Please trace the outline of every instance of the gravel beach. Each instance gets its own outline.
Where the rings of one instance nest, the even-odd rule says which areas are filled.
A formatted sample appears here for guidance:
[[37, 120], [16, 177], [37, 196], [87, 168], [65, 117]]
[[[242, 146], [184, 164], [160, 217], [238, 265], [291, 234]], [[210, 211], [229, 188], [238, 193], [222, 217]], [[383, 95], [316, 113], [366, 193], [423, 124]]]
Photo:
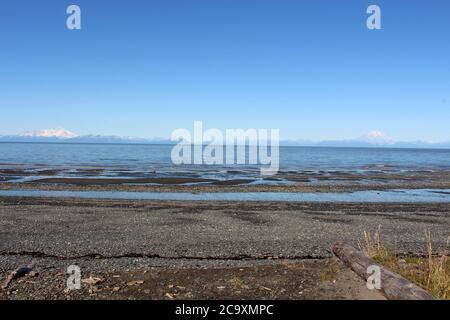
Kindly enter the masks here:
[[[352, 287], [353, 297], [338, 294], [345, 288], [341, 287], [319, 293], [319, 289], [337, 283], [335, 278], [349, 277], [349, 270], [336, 262], [339, 272], [328, 274], [333, 260], [330, 248], [335, 241], [342, 241], [357, 246], [365, 230], [372, 231], [381, 224], [383, 240], [402, 254], [424, 255], [426, 247], [424, 232], [430, 229], [436, 250], [446, 249], [450, 223], [450, 204], [372, 204], [216, 202], [155, 201], [95, 200], [21, 198], [0, 198], [0, 281], [4, 280], [11, 271], [35, 261], [40, 271], [36, 278], [25, 277], [16, 281], [8, 288], [1, 291], [0, 298], [88, 298], [94, 294], [93, 298], [200, 298], [211, 297], [260, 298], [299, 298], [298, 291], [282, 291], [282, 284], [296, 275], [285, 272], [288, 264], [294, 269], [307, 263], [312, 273], [297, 274], [296, 280], [307, 283], [304, 298], [367, 298], [363, 282], [356, 277], [343, 283]], [[100, 278], [106, 287], [89, 288], [87, 293], [64, 293], [67, 265], [78, 264], [84, 274]], [[201, 285], [203, 280], [222, 289], [224, 279], [237, 277], [237, 283], [244, 288], [265, 287], [270, 278], [258, 276], [258, 272], [265, 273], [281, 272], [285, 277], [276, 281], [280, 286], [273, 286], [273, 293], [245, 289], [214, 295], [208, 286]], [[182, 279], [191, 274], [197, 281], [188, 291], [189, 295], [173, 295], [165, 289], [165, 283], [177, 278], [174, 272]], [[133, 278], [132, 274], [145, 275], [144, 283], [151, 283], [150, 287], [143, 286], [141, 294], [118, 294]], [[117, 275], [130, 281], [115, 285], [110, 278]], [[211, 280], [216, 273], [218, 281]], [[252, 279], [252, 285], [244, 284]], [[316, 260], [315, 268], [310, 266]]]

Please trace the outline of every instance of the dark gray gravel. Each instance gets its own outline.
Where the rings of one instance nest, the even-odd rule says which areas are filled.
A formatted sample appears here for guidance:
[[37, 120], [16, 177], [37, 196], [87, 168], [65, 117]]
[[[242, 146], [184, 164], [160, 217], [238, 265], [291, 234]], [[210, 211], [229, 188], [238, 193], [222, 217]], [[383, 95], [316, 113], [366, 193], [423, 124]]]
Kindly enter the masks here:
[[[330, 247], [336, 241], [341, 240], [356, 246], [361, 239], [364, 230], [372, 231], [381, 224], [383, 240], [399, 252], [417, 254], [425, 254], [425, 230], [431, 230], [436, 251], [446, 248], [450, 229], [450, 204], [351, 204], [303, 203], [207, 202], [79, 200], [51, 199], [0, 198], [0, 281], [2, 282], [11, 271], [35, 261], [39, 276], [16, 279], [8, 289], [0, 290], [0, 299], [60, 299], [81, 298], [91, 299], [168, 298], [191, 298], [232, 297], [240, 299], [279, 298], [375, 298], [364, 290], [364, 283], [342, 266], [328, 279], [327, 262], [331, 256]], [[85, 277], [91, 275], [106, 279], [105, 283], [96, 287], [87, 287], [80, 292], [68, 293], [64, 292], [67, 267], [73, 264], [80, 266]], [[248, 284], [249, 289], [222, 292], [221, 287], [236, 277]], [[283, 266], [287, 264], [303, 265], [307, 261], [323, 261], [304, 272], [301, 266], [297, 274], [288, 272]], [[189, 291], [173, 295], [166, 288], [175, 278]], [[143, 277], [146, 285], [128, 288], [127, 282]], [[194, 274], [194, 285], [182, 280]], [[216, 281], [210, 289], [202, 283]], [[120, 281], [114, 277], [117, 273], [126, 280]], [[337, 288], [333, 276], [341, 279]], [[295, 284], [290, 290], [284, 291], [289, 283]], [[270, 283], [274, 292], [264, 290]], [[121, 291], [114, 291], [114, 286], [121, 286]], [[270, 278], [273, 273], [282, 275]], [[145, 277], [146, 270], [153, 270]]]
[[64, 259], [100, 257], [106, 258], [139, 257], [172, 259], [181, 263], [185, 260], [219, 259], [226, 260], [285, 258], [297, 259], [329, 257], [332, 243], [339, 240], [355, 245], [361, 239], [364, 230], [371, 231], [381, 224], [383, 239], [401, 252], [419, 254], [425, 251], [425, 230], [430, 230], [437, 248], [444, 248], [450, 232], [450, 204], [413, 205], [409, 204], [313, 204], [232, 202], [196, 203], [183, 202], [133, 201], [23, 199], [3, 198], [0, 202], [0, 251], [2, 255], [32, 255]]

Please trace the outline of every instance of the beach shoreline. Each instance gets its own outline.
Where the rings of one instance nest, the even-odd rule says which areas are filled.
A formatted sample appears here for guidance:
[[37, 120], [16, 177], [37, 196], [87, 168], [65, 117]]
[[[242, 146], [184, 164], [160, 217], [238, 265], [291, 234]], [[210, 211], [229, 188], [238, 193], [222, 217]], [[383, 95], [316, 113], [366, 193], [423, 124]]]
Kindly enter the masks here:
[[[96, 171], [82, 177], [60, 177], [55, 170], [40, 172], [48, 177], [19, 182], [5, 179], [0, 184], [0, 191], [23, 192], [23, 196], [0, 196], [0, 283], [14, 270], [35, 261], [39, 275], [16, 280], [0, 293], [0, 299], [264, 299], [385, 299], [382, 295], [367, 289], [363, 280], [332, 256], [331, 247], [338, 240], [357, 247], [365, 231], [373, 231], [379, 224], [383, 231], [383, 240], [402, 256], [426, 256], [425, 230], [431, 231], [436, 251], [448, 250], [448, 227], [450, 223], [450, 202], [369, 202], [309, 201], [250, 201], [246, 200], [218, 201], [213, 199], [227, 193], [238, 196], [256, 194], [261, 198], [277, 195], [324, 197], [331, 193], [341, 197], [367, 191], [378, 200], [390, 192], [399, 194], [429, 189], [429, 193], [447, 197], [450, 181], [449, 171], [418, 171], [392, 174], [360, 175], [353, 173], [323, 173], [328, 176], [322, 182], [305, 180], [305, 173], [290, 173], [291, 183], [274, 182], [255, 184], [246, 179], [202, 180], [198, 177], [178, 177], [152, 178], [133, 184], [129, 178], [120, 179], [99, 177]], [[70, 265], [80, 266], [85, 282], [81, 290], [66, 291], [67, 269]], [[211, 200], [202, 201], [163, 199], [178, 194], [187, 199], [211, 194]], [[95, 198], [95, 192], [105, 193], [113, 198], [122, 192], [137, 199], [121, 199]], [[2, 171], [3, 176], [36, 174], [23, 171]], [[27, 191], [42, 192], [51, 196], [25, 196]], [[145, 193], [155, 193], [155, 200], [144, 200]], [[90, 194], [93, 198], [77, 198], [75, 193]], [[61, 196], [57, 192], [74, 192], [73, 197]]]

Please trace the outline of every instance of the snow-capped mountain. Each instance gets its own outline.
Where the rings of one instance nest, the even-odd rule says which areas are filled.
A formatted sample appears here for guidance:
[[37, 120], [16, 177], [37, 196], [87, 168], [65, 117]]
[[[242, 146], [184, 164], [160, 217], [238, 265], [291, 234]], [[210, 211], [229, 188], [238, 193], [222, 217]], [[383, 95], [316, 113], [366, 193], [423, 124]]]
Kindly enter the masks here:
[[377, 145], [391, 145], [396, 143], [396, 141], [388, 136], [382, 132], [377, 130], [374, 130], [365, 135], [364, 135], [358, 139], [359, 141]]
[[63, 128], [52, 128], [54, 129], [49, 129], [37, 131], [28, 131], [23, 133], [18, 136], [22, 137], [35, 137], [52, 138], [69, 139], [78, 137], [79, 135]]

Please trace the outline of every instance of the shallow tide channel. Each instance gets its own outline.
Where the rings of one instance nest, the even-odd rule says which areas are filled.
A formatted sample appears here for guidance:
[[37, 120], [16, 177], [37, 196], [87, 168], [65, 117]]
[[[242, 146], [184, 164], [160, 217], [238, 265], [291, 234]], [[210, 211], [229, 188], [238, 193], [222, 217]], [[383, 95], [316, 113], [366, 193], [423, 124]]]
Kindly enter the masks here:
[[450, 189], [395, 189], [397, 190], [377, 191], [360, 191], [340, 193], [295, 193], [273, 192], [234, 192], [202, 193], [168, 192], [136, 192], [104, 191], [55, 191], [33, 190], [0, 190], [0, 197], [29, 197], [62, 198], [101, 199], [124, 200], [161, 200], [184, 201], [236, 201], [307, 202], [347, 202], [370, 203], [450, 203]]

